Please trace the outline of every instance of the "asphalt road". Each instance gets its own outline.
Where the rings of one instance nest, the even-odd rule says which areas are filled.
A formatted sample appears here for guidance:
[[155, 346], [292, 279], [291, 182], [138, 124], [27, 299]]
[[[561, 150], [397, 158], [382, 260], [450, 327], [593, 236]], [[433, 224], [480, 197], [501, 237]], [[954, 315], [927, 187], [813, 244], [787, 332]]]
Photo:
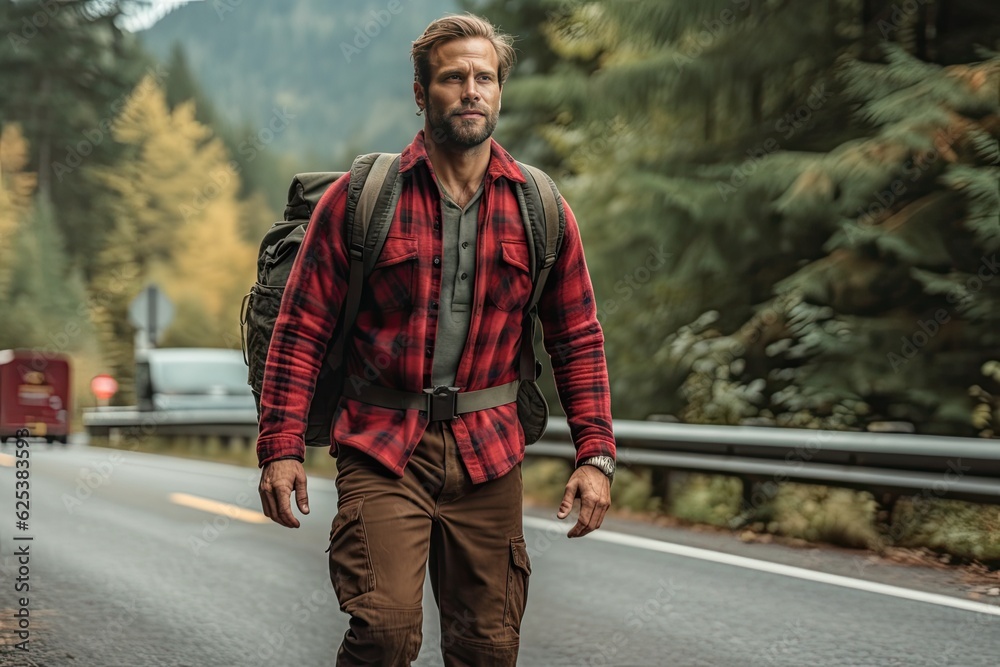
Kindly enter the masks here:
[[[310, 478], [311, 513], [295, 531], [260, 520], [256, 469], [84, 446], [61, 448], [31, 445], [29, 528], [15, 531], [14, 482], [10, 444], [0, 458], [0, 665], [127, 667], [150, 666], [228, 667], [330, 665], [348, 622], [338, 608], [328, 576], [324, 549], [337, 502], [333, 481]], [[528, 510], [526, 533], [533, 566], [528, 607], [522, 627], [521, 665], [667, 665], [996, 666], [1000, 661], [1000, 608], [966, 600], [944, 575], [912, 568], [871, 567], [857, 554], [742, 544], [730, 536], [708, 536], [612, 521], [591, 537], [569, 541], [550, 510]], [[19, 566], [14, 551], [29, 544], [30, 653], [14, 650], [18, 596], [14, 591]], [[424, 644], [417, 665], [440, 665], [438, 619], [428, 584], [425, 590]]]

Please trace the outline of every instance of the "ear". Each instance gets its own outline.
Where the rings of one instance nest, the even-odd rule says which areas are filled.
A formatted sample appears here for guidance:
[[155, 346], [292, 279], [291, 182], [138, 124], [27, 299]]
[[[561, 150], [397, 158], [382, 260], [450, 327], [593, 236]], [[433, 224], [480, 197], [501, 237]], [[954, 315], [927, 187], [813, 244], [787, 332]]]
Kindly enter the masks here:
[[424, 89], [419, 82], [415, 81], [413, 83], [414, 99], [416, 104], [420, 110], [424, 110], [426, 107], [426, 98]]

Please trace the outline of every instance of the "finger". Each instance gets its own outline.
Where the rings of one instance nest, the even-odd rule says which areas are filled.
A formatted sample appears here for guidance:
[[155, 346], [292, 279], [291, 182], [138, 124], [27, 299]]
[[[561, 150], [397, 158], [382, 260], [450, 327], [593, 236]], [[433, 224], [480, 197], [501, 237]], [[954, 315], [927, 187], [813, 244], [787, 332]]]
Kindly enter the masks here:
[[577, 518], [577, 522], [569, 532], [567, 537], [580, 537], [585, 535], [591, 531], [590, 527], [593, 523], [597, 508], [597, 498], [590, 489], [582, 491], [580, 495], [580, 510]]
[[557, 512], [557, 518], [564, 519], [569, 515], [573, 507], [577, 488], [577, 484], [575, 480], [571, 480], [566, 486], [565, 492]]
[[581, 537], [590, 533], [598, 529], [602, 524], [605, 516], [610, 507], [610, 494], [605, 492], [595, 498], [593, 497], [584, 497], [582, 502], [585, 508], [592, 510], [588, 519], [582, 506], [577, 524], [572, 531], [572, 537]]
[[[593, 499], [585, 498], [581, 498], [580, 503], [580, 514], [576, 519], [576, 525], [572, 527], [566, 535], [569, 537], [582, 537], [592, 530], [591, 525], [597, 513], [595, 508]], [[589, 515], [584, 515], [585, 508], [589, 511]]]
[[610, 497], [608, 485], [606, 483], [598, 492], [594, 500], [594, 509], [588, 524], [588, 533], [598, 529], [602, 523], [605, 515], [610, 506]]
[[577, 523], [573, 527], [567, 534], [568, 538], [573, 538], [580, 537], [586, 534], [587, 529], [585, 524], [578, 518]]
[[292, 513], [291, 506], [291, 489], [284, 486], [274, 488], [273, 495], [277, 503], [277, 514], [279, 522], [286, 527], [299, 528], [299, 522]]
[[307, 480], [304, 471], [296, 477], [295, 484], [295, 490], [296, 502], [299, 510], [304, 514], [309, 514], [309, 510], [307, 488]]
[[593, 513], [591, 520], [589, 521], [583, 534], [588, 534], [598, 529], [601, 525], [605, 516], [607, 509], [602, 503], [598, 502]]
[[259, 488], [259, 493], [261, 500], [262, 511], [266, 517], [273, 519], [273, 514], [272, 509], [269, 502], [269, 497], [267, 493], [261, 488]]
[[590, 531], [590, 527], [595, 511], [596, 501], [590, 494], [584, 494], [581, 499], [581, 507], [577, 523], [570, 532], [576, 535], [569, 535], [572, 537], [581, 536]]
[[259, 493], [261, 497], [262, 508], [265, 515], [277, 523], [277, 508], [273, 500], [271, 483], [265, 479], [264, 474], [262, 474], [262, 478], [259, 487]]
[[278, 507], [278, 503], [276, 502], [273, 489], [271, 491], [265, 492], [266, 503], [268, 512], [268, 515], [274, 523], [282, 524], [279, 514]]
[[586, 525], [582, 517], [583, 510], [582, 499], [581, 500], [581, 506], [580, 513], [577, 518], [577, 521], [567, 534], [568, 537], [573, 538], [583, 536]]
[[602, 506], [601, 509], [595, 525], [594, 524], [593, 530], [596, 530], [601, 527], [602, 523], [610, 506], [611, 505]]

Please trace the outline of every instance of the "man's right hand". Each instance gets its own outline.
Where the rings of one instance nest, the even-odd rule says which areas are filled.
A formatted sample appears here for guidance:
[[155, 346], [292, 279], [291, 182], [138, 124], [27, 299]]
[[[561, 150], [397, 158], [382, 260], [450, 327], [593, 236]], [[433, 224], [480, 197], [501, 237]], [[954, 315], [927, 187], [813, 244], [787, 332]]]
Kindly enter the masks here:
[[290, 496], [294, 492], [299, 510], [304, 514], [309, 513], [306, 485], [306, 475], [302, 463], [294, 459], [282, 459], [269, 462], [263, 467], [259, 489], [264, 514], [277, 523], [290, 528], [298, 528], [301, 524], [291, 511]]

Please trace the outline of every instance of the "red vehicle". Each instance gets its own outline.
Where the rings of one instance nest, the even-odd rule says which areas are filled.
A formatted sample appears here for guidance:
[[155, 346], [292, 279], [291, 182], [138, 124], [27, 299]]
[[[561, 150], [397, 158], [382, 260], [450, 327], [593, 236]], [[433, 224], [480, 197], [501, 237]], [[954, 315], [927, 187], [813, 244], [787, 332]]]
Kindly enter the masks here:
[[15, 437], [18, 429], [27, 429], [30, 437], [44, 437], [47, 441], [66, 443], [69, 429], [70, 386], [70, 359], [64, 355], [26, 349], [0, 350], [0, 442]]

